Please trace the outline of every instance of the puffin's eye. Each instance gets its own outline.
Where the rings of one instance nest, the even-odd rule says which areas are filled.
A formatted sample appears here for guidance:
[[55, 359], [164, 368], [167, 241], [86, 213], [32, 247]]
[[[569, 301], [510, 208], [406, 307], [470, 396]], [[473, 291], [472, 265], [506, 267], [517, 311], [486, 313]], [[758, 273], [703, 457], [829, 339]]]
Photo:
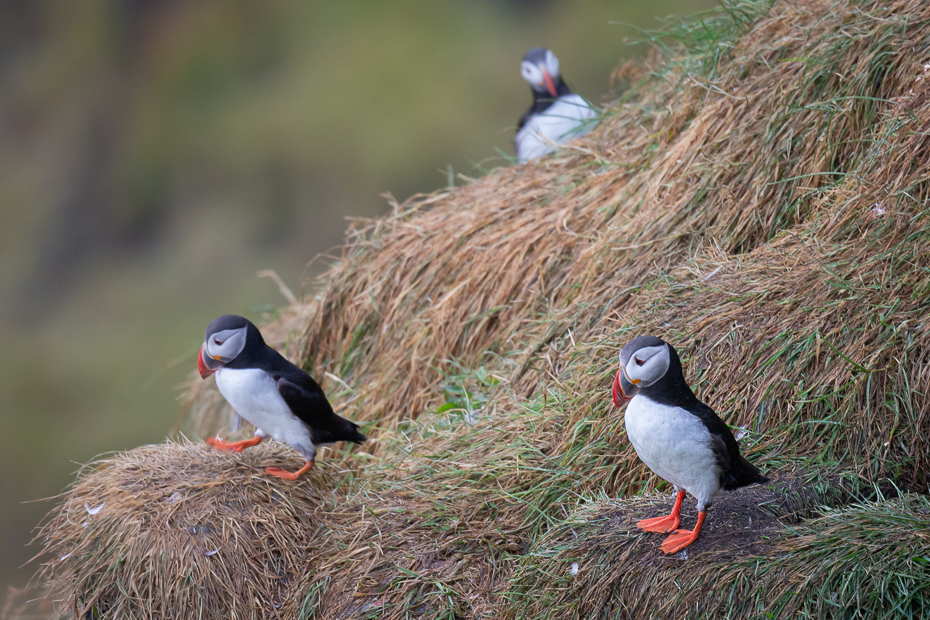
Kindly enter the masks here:
[[225, 341], [222, 341], [218, 339], [214, 338], [214, 342], [217, 346], [221, 346]]
[[638, 358], [634, 358], [634, 360], [637, 366], [643, 366], [645, 362], [644, 360]]

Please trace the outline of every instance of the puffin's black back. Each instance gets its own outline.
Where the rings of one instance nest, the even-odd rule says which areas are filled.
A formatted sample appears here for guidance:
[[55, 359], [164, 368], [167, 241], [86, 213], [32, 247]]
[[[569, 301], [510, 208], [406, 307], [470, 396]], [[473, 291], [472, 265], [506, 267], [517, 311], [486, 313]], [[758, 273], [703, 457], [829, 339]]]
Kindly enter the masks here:
[[639, 393], [660, 404], [679, 407], [698, 417], [707, 428], [714, 440], [713, 448], [721, 471], [720, 478], [722, 489], [731, 490], [751, 484], [769, 482], [767, 478], [741, 455], [738, 444], [726, 423], [708, 406], [697, 399], [684, 377], [682, 365], [678, 353], [671, 344], [665, 343], [668, 347], [670, 355], [669, 367], [664, 376], [654, 384], [641, 389]]

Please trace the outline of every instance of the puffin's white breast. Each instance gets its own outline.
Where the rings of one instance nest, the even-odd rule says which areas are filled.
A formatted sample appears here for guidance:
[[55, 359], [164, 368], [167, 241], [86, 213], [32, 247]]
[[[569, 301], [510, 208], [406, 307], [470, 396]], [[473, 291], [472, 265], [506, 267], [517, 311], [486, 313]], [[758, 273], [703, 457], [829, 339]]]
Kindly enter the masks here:
[[215, 374], [216, 382], [220, 391], [236, 412], [266, 434], [283, 443], [287, 443], [306, 456], [315, 452], [308, 428], [301, 420], [294, 415], [280, 394], [274, 381], [266, 372], [258, 369], [239, 369], [221, 368]]
[[590, 131], [594, 125], [592, 121], [596, 116], [596, 112], [580, 95], [573, 93], [561, 97], [542, 113], [532, 116], [518, 133], [515, 139], [516, 153], [521, 163], [541, 156], [552, 151], [557, 147], [551, 143], [561, 143], [575, 137], [583, 135]]
[[698, 506], [709, 505], [712, 496], [720, 489], [719, 470], [711, 444], [711, 435], [700, 419], [682, 408], [659, 404], [642, 395], [637, 395], [628, 403], [625, 414], [625, 423], [627, 434], [641, 460], [655, 473], [678, 487], [686, 490], [698, 499]]

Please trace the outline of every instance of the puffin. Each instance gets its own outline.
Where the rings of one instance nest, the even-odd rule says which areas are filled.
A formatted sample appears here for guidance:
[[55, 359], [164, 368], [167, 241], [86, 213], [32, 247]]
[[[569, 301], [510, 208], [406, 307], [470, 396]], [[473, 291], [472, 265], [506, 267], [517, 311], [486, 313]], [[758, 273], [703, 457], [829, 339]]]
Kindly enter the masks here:
[[590, 131], [597, 113], [584, 98], [574, 93], [561, 78], [558, 60], [551, 50], [537, 46], [526, 53], [521, 64], [521, 76], [532, 86], [533, 104], [520, 119], [514, 143], [516, 155], [520, 163], [535, 159], [555, 150], [559, 144]]
[[296, 480], [313, 466], [318, 446], [339, 441], [361, 443], [367, 440], [356, 424], [337, 415], [333, 410], [320, 386], [303, 370], [293, 364], [265, 343], [258, 328], [246, 318], [235, 315], [223, 315], [209, 324], [198, 357], [198, 369], [203, 380], [213, 374], [220, 392], [238, 414], [256, 427], [255, 436], [249, 440], [226, 442], [214, 437], [207, 437], [206, 442], [217, 449], [240, 452], [245, 448], [258, 445], [267, 435], [292, 447], [306, 459], [305, 465], [295, 473], [275, 467], [266, 468], [265, 473], [290, 480]]
[[[613, 384], [612, 394], [615, 405], [619, 408], [626, 404], [624, 420], [628, 437], [640, 459], [656, 474], [672, 484], [677, 492], [675, 502], [670, 515], [641, 520], [637, 524], [638, 529], [659, 533], [671, 533], [659, 548], [666, 554], [676, 553], [694, 542], [698, 537], [714, 496], [721, 490], [731, 491], [746, 486], [770, 481], [740, 454], [737, 442], [729, 428], [710, 407], [698, 400], [685, 380], [681, 362], [674, 347], [660, 338], [652, 336], [640, 336], [631, 340], [620, 352], [620, 366]], [[680, 512], [687, 491], [697, 500], [698, 518], [693, 530], [678, 529]]]

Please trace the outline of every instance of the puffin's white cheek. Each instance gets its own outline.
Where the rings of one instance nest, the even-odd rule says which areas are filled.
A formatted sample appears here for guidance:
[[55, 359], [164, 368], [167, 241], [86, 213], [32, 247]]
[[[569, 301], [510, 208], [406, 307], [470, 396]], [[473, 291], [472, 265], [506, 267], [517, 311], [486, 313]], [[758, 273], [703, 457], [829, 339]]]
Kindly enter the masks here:
[[522, 64], [521, 74], [525, 81], [535, 85], [542, 83], [542, 75], [538, 68], [530, 64]]

